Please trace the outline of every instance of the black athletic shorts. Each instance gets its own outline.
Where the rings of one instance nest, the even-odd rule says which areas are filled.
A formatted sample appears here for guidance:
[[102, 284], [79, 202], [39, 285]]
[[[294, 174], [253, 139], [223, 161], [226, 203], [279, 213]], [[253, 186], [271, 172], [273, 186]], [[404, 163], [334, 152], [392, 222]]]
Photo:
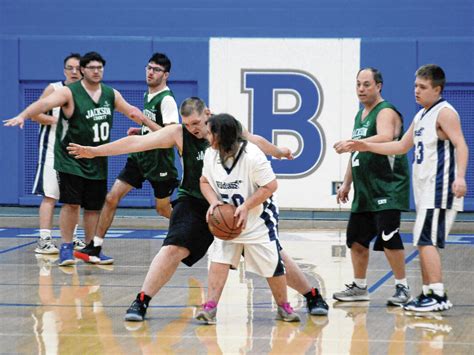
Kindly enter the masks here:
[[186, 265], [191, 266], [202, 258], [206, 253], [214, 238], [209, 229], [206, 220], [206, 215], [209, 205], [206, 200], [189, 197], [182, 197], [172, 202], [173, 208], [170, 219], [169, 228], [167, 236], [164, 240], [163, 246], [170, 245], [174, 245], [183, 247], [189, 250], [190, 255], [181, 261]]
[[[129, 157], [127, 161], [125, 166], [120, 173], [117, 178], [118, 179], [132, 186], [137, 189], [141, 189], [144, 181], [147, 180], [144, 176], [141, 170], [137, 165], [135, 161]], [[152, 187], [154, 191], [154, 196], [158, 199], [162, 199], [171, 196], [173, 192], [179, 184], [179, 180], [175, 178], [167, 180], [159, 181], [152, 181], [148, 180]]]
[[79, 205], [86, 210], [95, 211], [100, 211], [104, 203], [107, 192], [107, 180], [94, 180], [83, 178], [83, 177], [62, 172], [58, 172], [58, 176], [60, 195], [59, 202], [67, 204]]
[[383, 211], [373, 212], [351, 213], [347, 229], [347, 237], [346, 244], [350, 249], [354, 242], [356, 242], [368, 249], [373, 238], [377, 237], [373, 250], [382, 251], [385, 249], [404, 249], [403, 243], [400, 236], [399, 231], [401, 214], [401, 210], [385, 210]]

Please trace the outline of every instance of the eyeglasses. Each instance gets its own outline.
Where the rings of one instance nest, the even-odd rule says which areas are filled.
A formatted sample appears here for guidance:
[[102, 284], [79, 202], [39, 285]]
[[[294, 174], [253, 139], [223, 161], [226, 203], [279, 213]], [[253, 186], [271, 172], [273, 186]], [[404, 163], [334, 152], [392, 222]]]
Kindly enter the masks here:
[[66, 66], [64, 69], [67, 71], [71, 71], [71, 72], [75, 71], [78, 72], [80, 71], [80, 67], [78, 66]]
[[148, 65], [144, 68], [148, 71], [153, 71], [154, 73], [165, 72], [167, 71], [159, 67], [153, 67], [149, 65]]
[[90, 70], [93, 71], [103, 71], [104, 67], [102, 66], [86, 66], [85, 68]]

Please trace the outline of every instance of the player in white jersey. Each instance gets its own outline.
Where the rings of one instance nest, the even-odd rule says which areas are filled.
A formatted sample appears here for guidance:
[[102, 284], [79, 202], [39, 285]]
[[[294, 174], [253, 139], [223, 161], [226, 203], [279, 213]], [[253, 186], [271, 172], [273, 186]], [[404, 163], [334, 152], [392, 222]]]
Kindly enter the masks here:
[[278, 318], [284, 321], [300, 321], [299, 317], [290, 306], [287, 299], [287, 284], [284, 267], [279, 250], [277, 223], [278, 223], [278, 209], [273, 200], [273, 194], [277, 188], [277, 181], [269, 161], [260, 149], [243, 138], [241, 124], [229, 114], [222, 114], [211, 117], [208, 121], [210, 147], [206, 150], [200, 183], [201, 191], [210, 204], [207, 219], [215, 207], [224, 203], [230, 203], [237, 207], [235, 214], [238, 219], [237, 226], [243, 225], [242, 233], [235, 239], [227, 241], [216, 239], [211, 247], [211, 264], [208, 285], [208, 299], [196, 318], [214, 324], [217, 305], [227, 278], [230, 267], [237, 267], [241, 256], [244, 255], [246, 270], [256, 273], [266, 278], [278, 306]]
[[[56, 202], [59, 198], [59, 188], [57, 174], [54, 168], [54, 150], [57, 121], [60, 114], [60, 108], [56, 107], [47, 114], [41, 114], [31, 119], [40, 124], [39, 132], [38, 157], [38, 161], [32, 193], [43, 196], [39, 211], [39, 219], [40, 235], [35, 252], [41, 254], [57, 254], [59, 251], [52, 241], [51, 229], [52, 229], [54, 210]], [[63, 86], [80, 80], [82, 76], [79, 69], [80, 54], [73, 53], [64, 58], [64, 73], [66, 80], [63, 82], [55, 82], [48, 85], [43, 92], [40, 98], [44, 98]], [[74, 235], [74, 245], [76, 249], [80, 249], [86, 245]]]
[[418, 311], [438, 311], [450, 309], [452, 305], [448, 299], [442, 281], [441, 261], [438, 248], [444, 248], [446, 239], [454, 222], [457, 212], [463, 210], [463, 199], [467, 190], [465, 178], [468, 159], [468, 149], [462, 130], [459, 116], [455, 109], [441, 97], [446, 80], [444, 72], [438, 65], [429, 64], [421, 67], [416, 71], [415, 96], [417, 103], [424, 107], [416, 115], [409, 129], [400, 141], [380, 144], [352, 141], [352, 149], [359, 151], [369, 151], [386, 155], [406, 153], [414, 144], [415, 152], [413, 164], [412, 176], [417, 215], [413, 234], [414, 242], [419, 251], [423, 285], [421, 295], [403, 307], [407, 310]]

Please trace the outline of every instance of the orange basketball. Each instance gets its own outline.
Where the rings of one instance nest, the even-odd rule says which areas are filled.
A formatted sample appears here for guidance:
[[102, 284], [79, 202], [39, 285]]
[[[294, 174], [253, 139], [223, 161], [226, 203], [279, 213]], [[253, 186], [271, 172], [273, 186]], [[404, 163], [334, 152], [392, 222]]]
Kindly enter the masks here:
[[220, 239], [225, 240], [230, 240], [235, 238], [241, 234], [242, 227], [237, 227], [237, 223], [238, 219], [234, 217], [234, 215], [236, 208], [235, 206], [228, 204], [223, 204], [225, 205], [220, 205], [213, 209], [213, 213], [209, 217], [209, 221], [208, 223], [209, 229], [214, 236]]

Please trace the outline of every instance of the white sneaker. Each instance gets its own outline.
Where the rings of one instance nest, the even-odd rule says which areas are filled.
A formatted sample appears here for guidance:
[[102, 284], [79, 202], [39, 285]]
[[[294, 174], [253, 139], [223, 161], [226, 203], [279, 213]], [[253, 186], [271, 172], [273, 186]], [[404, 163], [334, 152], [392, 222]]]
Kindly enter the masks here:
[[42, 254], [58, 254], [59, 252], [58, 248], [54, 245], [54, 244], [51, 237], [46, 237], [48, 238], [39, 238], [37, 244], [37, 246], [35, 250], [35, 253]]
[[72, 242], [73, 242], [74, 250], [79, 250], [83, 249], [86, 245], [85, 243], [76, 236], [74, 236]]

